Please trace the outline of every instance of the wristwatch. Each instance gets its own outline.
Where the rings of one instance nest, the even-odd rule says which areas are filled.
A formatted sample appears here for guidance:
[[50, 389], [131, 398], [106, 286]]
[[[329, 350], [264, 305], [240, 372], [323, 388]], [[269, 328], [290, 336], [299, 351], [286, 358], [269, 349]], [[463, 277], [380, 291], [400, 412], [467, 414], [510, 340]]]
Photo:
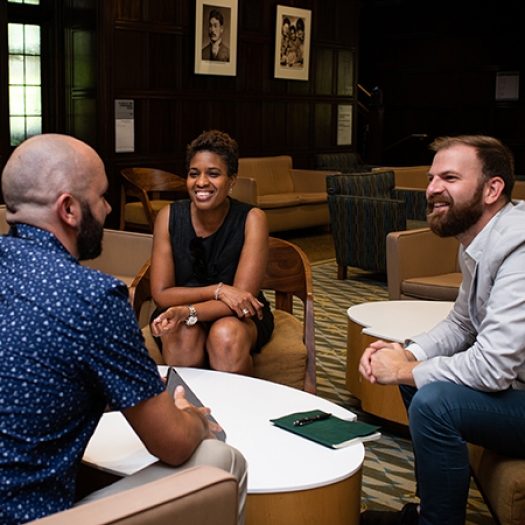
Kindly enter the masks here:
[[197, 323], [198, 320], [197, 313], [196, 309], [192, 306], [191, 305], [187, 305], [187, 309], [188, 308], [190, 313], [188, 317], [184, 322], [187, 326], [191, 326]]

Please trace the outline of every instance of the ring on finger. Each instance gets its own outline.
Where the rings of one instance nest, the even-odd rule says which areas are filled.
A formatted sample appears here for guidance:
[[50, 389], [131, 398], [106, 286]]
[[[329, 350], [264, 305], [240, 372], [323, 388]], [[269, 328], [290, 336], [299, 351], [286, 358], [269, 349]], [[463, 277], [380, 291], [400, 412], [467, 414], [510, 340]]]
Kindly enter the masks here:
[[249, 310], [246, 308], [244, 308], [242, 312], [243, 312], [244, 315], [248, 315], [249, 314]]

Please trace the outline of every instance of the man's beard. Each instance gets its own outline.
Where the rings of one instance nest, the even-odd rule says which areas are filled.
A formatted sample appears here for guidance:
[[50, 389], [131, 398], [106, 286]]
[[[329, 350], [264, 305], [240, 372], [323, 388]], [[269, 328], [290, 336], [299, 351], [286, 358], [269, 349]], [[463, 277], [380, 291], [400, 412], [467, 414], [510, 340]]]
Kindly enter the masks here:
[[[448, 204], [448, 209], [445, 211], [432, 212], [433, 206], [430, 201], [427, 206], [427, 219], [430, 229], [436, 234], [441, 237], [455, 237], [465, 232], [477, 223], [483, 214], [484, 208], [482, 199], [484, 184], [482, 183], [477, 186], [474, 196], [467, 202], [460, 204], [456, 204], [451, 198]], [[432, 200], [436, 202], [440, 202], [440, 197], [436, 197]]]
[[96, 258], [102, 253], [103, 225], [96, 220], [92, 213], [90, 208], [87, 203], [83, 202], [81, 203], [82, 215], [82, 220], [78, 230], [77, 243], [78, 260], [87, 260]]

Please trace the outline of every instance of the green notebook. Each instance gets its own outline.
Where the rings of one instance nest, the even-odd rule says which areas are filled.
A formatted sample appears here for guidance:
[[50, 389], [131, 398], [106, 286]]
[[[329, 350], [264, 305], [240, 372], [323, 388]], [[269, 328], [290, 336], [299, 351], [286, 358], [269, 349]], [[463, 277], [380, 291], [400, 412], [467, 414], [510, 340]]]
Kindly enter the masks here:
[[357, 421], [350, 421], [341, 419], [335, 416], [331, 415], [325, 419], [319, 420], [300, 426], [293, 423], [299, 420], [326, 414], [325, 412], [318, 410], [291, 414], [270, 421], [277, 426], [328, 447], [336, 449], [345, 447], [357, 442], [361, 442], [380, 439], [381, 435], [378, 431], [380, 427]]

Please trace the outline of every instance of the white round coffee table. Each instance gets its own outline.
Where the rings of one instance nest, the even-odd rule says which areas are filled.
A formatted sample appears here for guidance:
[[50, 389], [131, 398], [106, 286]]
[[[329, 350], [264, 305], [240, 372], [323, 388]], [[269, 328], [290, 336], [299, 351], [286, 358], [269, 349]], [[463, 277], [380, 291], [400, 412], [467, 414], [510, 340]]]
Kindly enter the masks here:
[[[320, 409], [345, 419], [355, 419], [355, 415], [342, 407], [308, 393], [266, 381], [243, 376], [199, 369], [177, 368], [179, 373], [201, 401], [212, 409], [212, 414], [224, 429], [227, 435], [226, 442], [242, 452], [248, 463], [247, 525], [271, 525], [328, 523], [335, 525], [357, 524], [359, 520], [362, 468], [364, 457], [364, 446], [360, 443], [342, 449], [334, 450], [299, 437], [274, 426], [270, 420], [290, 413]], [[123, 417], [118, 414], [109, 414], [104, 416], [87, 448], [84, 462], [121, 475], [129, 474], [141, 464], [140, 456], [154, 462]], [[118, 431], [118, 440], [114, 435]]]
[[359, 361], [364, 350], [368, 347], [370, 343], [378, 339], [402, 343], [408, 338], [428, 331], [445, 318], [453, 307], [454, 302], [432, 301], [406, 301], [382, 301], [365, 303], [350, 307], [347, 311], [348, 319], [346, 384], [350, 392], [360, 400], [363, 410], [382, 418], [406, 425], [408, 424], [406, 411], [397, 386], [384, 386], [370, 383], [362, 378], [358, 371]]

